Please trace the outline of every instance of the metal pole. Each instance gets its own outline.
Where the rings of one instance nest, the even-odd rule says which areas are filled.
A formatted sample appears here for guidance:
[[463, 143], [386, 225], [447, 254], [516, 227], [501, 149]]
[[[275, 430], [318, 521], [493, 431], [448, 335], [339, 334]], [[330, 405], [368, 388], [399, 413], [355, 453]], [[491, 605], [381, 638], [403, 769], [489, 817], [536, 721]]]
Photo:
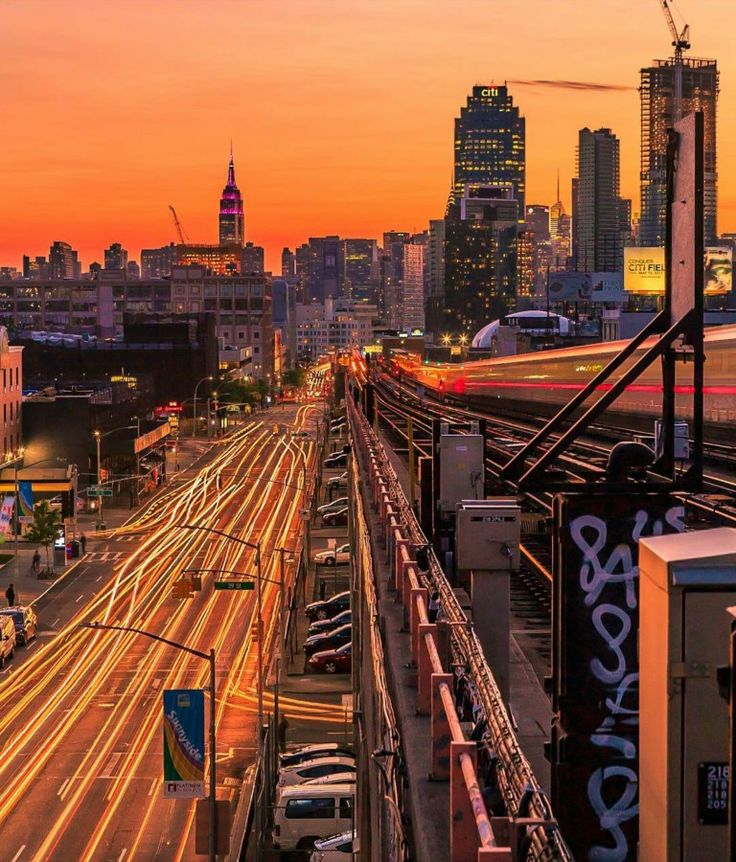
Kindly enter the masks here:
[[416, 499], [415, 487], [416, 483], [415, 451], [414, 446], [414, 440], [413, 417], [409, 416], [407, 420], [408, 461], [408, 466], [410, 489], [410, 504], [413, 510]]
[[196, 437], [197, 423], [197, 388], [195, 385], [195, 390], [193, 400], [193, 423], [192, 438]]
[[[98, 431], [96, 435], [97, 453], [97, 483], [99, 489], [102, 483], [101, 476], [101, 435]], [[99, 506], [98, 513], [98, 522], [101, 526], [103, 522], [103, 497], [98, 493]]]
[[209, 805], [210, 820], [209, 841], [209, 862], [216, 862], [217, 837], [216, 776], [216, 674], [215, 651], [212, 647], [209, 652], [210, 676], [210, 718], [209, 727], [210, 769], [209, 792], [210, 796]]
[[14, 467], [14, 483], [15, 505], [15, 519], [14, 542], [14, 576], [16, 588], [18, 584], [19, 565], [18, 562], [19, 544], [18, 535], [20, 527], [18, 516], [19, 510], [18, 464], [16, 460]]
[[256, 796], [257, 801], [256, 816], [256, 836], [255, 855], [256, 861], [261, 859], [261, 845], [263, 822], [264, 792], [263, 734], [263, 678], [262, 674], [263, 656], [262, 595], [262, 579], [260, 541], [256, 543], [257, 593], [257, 628], [258, 646], [257, 653], [258, 659], [257, 682], [258, 724], [257, 730], [258, 784]]
[[207, 439], [210, 439], [211, 432], [210, 428], [211, 424], [211, 399], [208, 395], [207, 402]]

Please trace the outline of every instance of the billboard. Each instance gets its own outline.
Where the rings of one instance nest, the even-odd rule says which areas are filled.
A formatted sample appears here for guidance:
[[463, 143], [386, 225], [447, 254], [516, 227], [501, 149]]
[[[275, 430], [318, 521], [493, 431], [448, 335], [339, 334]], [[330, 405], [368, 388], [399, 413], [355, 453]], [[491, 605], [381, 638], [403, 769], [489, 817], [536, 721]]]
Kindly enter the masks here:
[[623, 279], [621, 272], [583, 272], [559, 271], [549, 273], [549, 298], [551, 302], [558, 301], [575, 302], [579, 301], [592, 302], [623, 302], [625, 298]]
[[624, 288], [628, 293], [639, 294], [664, 294], [665, 286], [665, 247], [624, 247]]
[[2, 534], [0, 541], [3, 541], [5, 534], [11, 531], [11, 523], [13, 519], [13, 515], [15, 504], [15, 498], [11, 495], [6, 495], [0, 508], [0, 534]]
[[729, 247], [705, 247], [704, 288], [705, 295], [721, 295], [732, 292], [732, 275], [733, 249]]
[[204, 695], [203, 691], [195, 689], [164, 690], [163, 696], [164, 720], [163, 724], [164, 734], [163, 752], [164, 756], [164, 797], [183, 798], [201, 797], [205, 795], [204, 784]]

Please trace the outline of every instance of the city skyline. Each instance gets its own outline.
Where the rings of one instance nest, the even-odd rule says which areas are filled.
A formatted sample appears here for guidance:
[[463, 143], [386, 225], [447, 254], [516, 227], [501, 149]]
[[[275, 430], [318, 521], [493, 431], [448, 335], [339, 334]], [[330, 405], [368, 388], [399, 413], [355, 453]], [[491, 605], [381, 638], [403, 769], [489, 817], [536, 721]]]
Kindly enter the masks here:
[[[658, 4], [595, 3], [582, 10], [566, 0], [556, 5], [556, 22], [568, 22], [553, 35], [535, 32], [550, 7], [535, 0], [527, 0], [528, 14], [518, 15], [518, 4], [502, 2], [486, 9], [473, 2], [353, 2], [341, 17], [332, 2], [250, 3], [247, 11], [229, 2], [175, 4], [187, 13], [171, 17], [172, 3], [100, 9], [88, 3], [34, 1], [5, 9], [9, 48], [0, 61], [6, 94], [6, 121], [14, 134], [3, 141], [0, 265], [20, 266], [22, 254], [43, 254], [54, 240], [69, 241], [87, 267], [111, 242], [119, 242], [138, 260], [140, 250], [177, 239], [167, 206], [172, 203], [193, 242], [217, 242], [217, 203], [231, 136], [238, 156], [238, 176], [248, 217], [247, 239], [265, 247], [267, 268], [278, 273], [281, 249], [323, 235], [380, 237], [385, 230], [421, 231], [444, 211], [452, 163], [452, 122], [473, 84], [506, 82], [527, 126], [527, 203], [552, 205], [558, 166], [567, 210], [578, 128], [609, 127], [621, 141], [621, 192], [639, 212], [639, 69], [672, 52]], [[706, 11], [691, 3], [681, 8], [692, 28], [692, 57], [714, 57], [721, 68], [721, 109], [719, 113], [719, 230], [736, 229], [736, 173], [726, 156], [736, 141], [736, 124], [729, 111], [736, 65], [728, 53], [729, 20], [736, 24], [736, 11], [724, 2], [712, 2]], [[48, 128], [48, 114], [62, 97], [67, 109]], [[491, 59], [483, 33], [497, 33]], [[455, 39], [463, 39], [462, 57], [452, 47]], [[598, 55], [610, 49], [604, 72]], [[327, 39], [338, 49], [322, 51]]]

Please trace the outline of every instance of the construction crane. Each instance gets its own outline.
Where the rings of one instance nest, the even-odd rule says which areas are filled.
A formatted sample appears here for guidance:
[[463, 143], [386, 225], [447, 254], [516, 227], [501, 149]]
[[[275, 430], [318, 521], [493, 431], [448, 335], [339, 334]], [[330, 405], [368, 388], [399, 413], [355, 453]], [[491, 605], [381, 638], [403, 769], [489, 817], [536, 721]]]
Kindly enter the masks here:
[[685, 24], [681, 32], [678, 31], [668, 0], [659, 0], [672, 36], [672, 44], [674, 48], [674, 96], [673, 113], [675, 123], [682, 118], [682, 87], [683, 53], [691, 47], [689, 39], [689, 25]]
[[173, 217], [174, 222], [177, 233], [181, 244], [186, 244], [188, 241], [188, 237], [184, 231], [173, 205], [169, 205], [169, 208]]

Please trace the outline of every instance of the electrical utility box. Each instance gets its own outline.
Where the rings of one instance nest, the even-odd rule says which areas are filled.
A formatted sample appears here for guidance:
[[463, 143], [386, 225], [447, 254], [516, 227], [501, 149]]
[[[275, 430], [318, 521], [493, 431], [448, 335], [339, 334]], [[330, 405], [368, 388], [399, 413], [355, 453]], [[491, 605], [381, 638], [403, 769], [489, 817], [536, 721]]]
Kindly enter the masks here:
[[[639, 543], [640, 616], [639, 643], [640, 667], [639, 742], [640, 860], [648, 862], [709, 862], [728, 859], [728, 796], [729, 724], [728, 704], [719, 691], [717, 668], [729, 666], [730, 617], [726, 609], [736, 602], [736, 528], [719, 528], [641, 539]], [[615, 652], [616, 636], [612, 622], [604, 629], [611, 632], [611, 649]]]
[[[690, 456], [689, 441], [689, 427], [687, 422], [678, 420], [674, 422], [674, 459], [681, 461], [688, 460]], [[663, 444], [664, 446], [662, 420], [655, 420], [655, 455], [660, 458], [663, 453]]]
[[465, 500], [457, 505], [456, 524], [456, 565], [459, 570], [517, 570], [520, 564], [520, 534], [521, 516], [520, 507], [515, 496], [482, 500]]
[[458, 435], [442, 434], [439, 441], [440, 457], [439, 509], [442, 515], [454, 513], [457, 504], [463, 500], [480, 499], [484, 494], [484, 437], [479, 434]]

